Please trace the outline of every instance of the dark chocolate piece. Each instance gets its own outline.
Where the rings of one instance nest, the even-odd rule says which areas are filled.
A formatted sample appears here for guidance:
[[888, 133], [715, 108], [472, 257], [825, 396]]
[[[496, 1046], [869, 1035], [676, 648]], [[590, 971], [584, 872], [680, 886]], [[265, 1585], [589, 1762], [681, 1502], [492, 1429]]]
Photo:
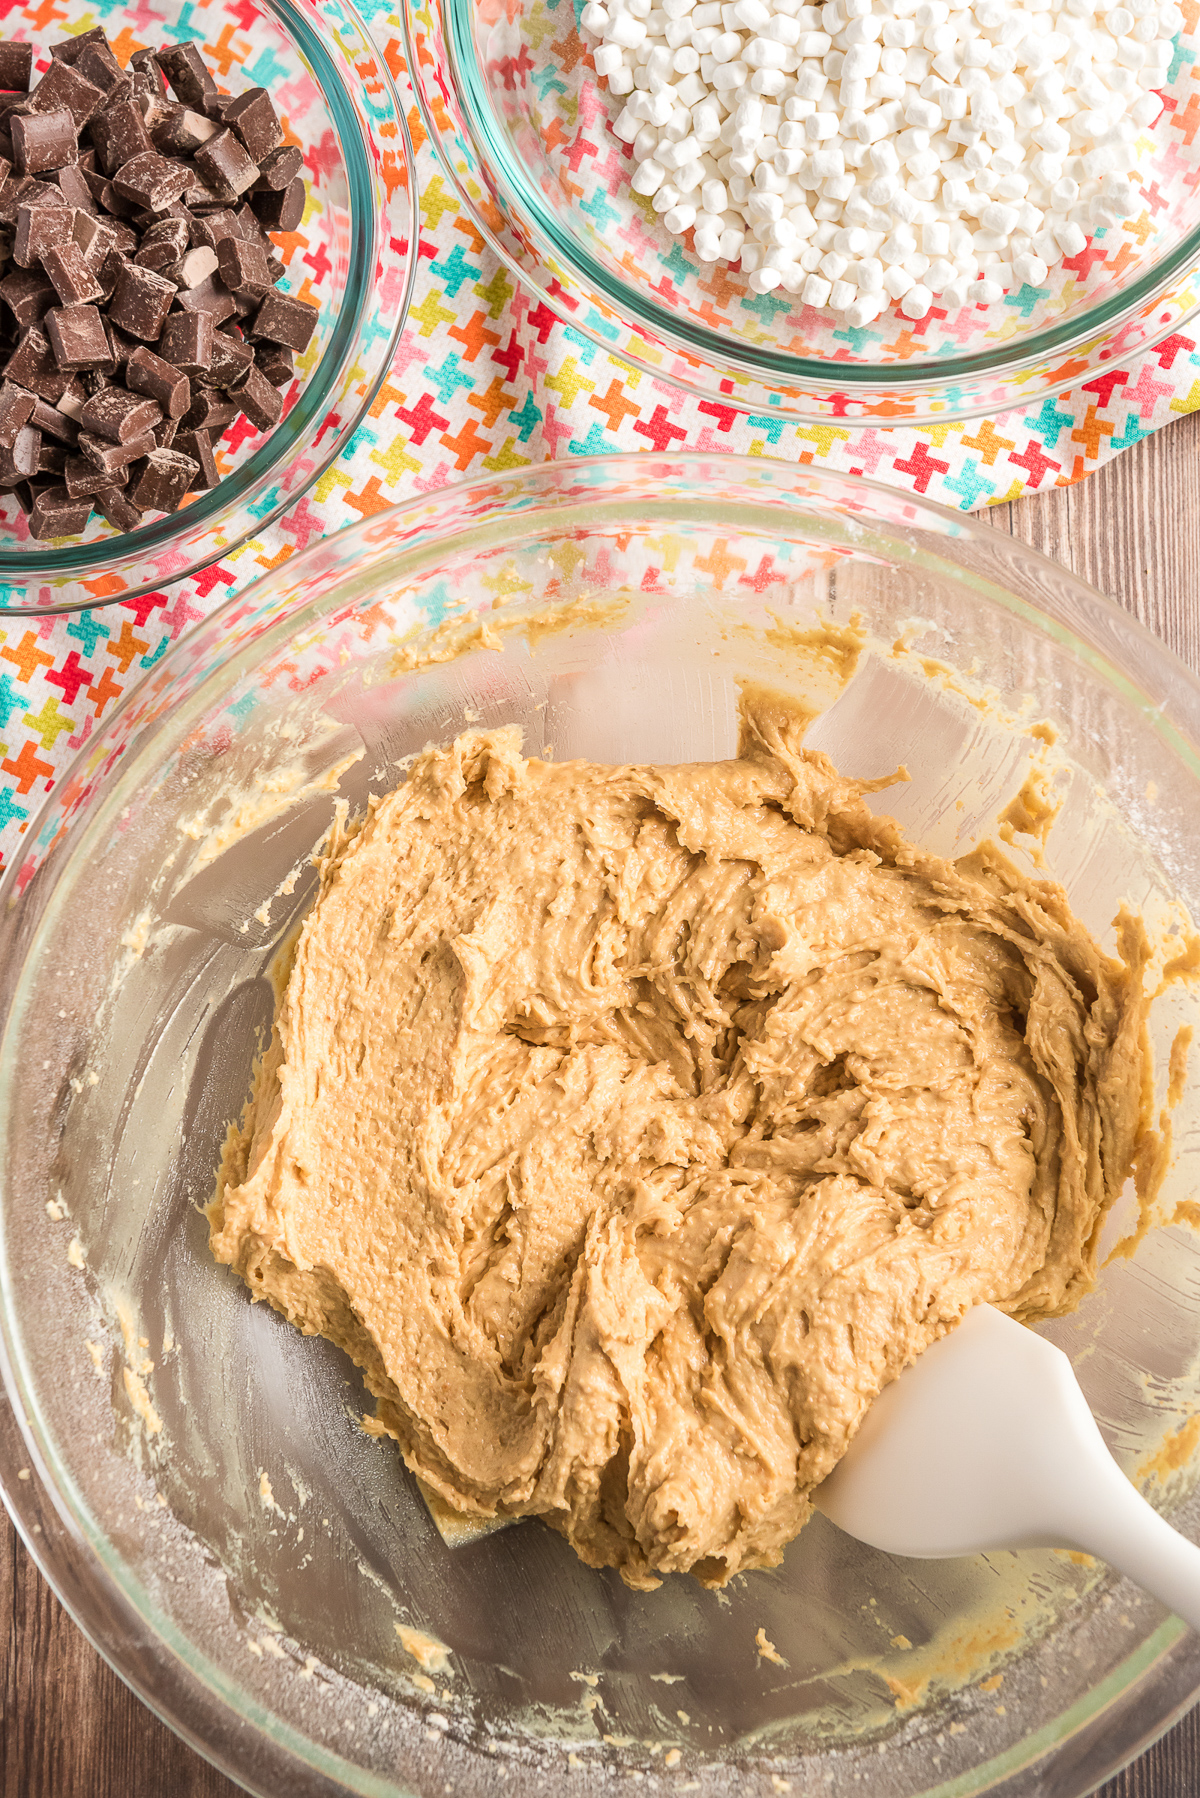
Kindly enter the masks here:
[[119, 194], [154, 213], [162, 213], [171, 202], [179, 199], [189, 182], [189, 171], [183, 164], [163, 157], [157, 151], [151, 150], [140, 154], [123, 164], [113, 177], [113, 186]]
[[84, 529], [92, 508], [89, 498], [75, 499], [70, 496], [65, 485], [54, 484], [41, 489], [35, 494], [29, 516], [30, 534], [37, 540], [53, 540], [76, 535]]
[[11, 448], [15, 442], [17, 434], [30, 419], [38, 402], [34, 394], [6, 379], [0, 385], [0, 447]]
[[109, 310], [112, 320], [130, 335], [145, 341], [156, 341], [160, 335], [163, 323], [176, 297], [174, 284], [152, 270], [124, 262], [117, 277]]
[[254, 191], [280, 191], [288, 187], [293, 180], [299, 176], [303, 161], [301, 149], [292, 145], [278, 148], [265, 158], [260, 160], [260, 174]]
[[290, 232], [295, 230], [303, 219], [306, 198], [305, 185], [302, 179], [297, 178], [281, 191], [263, 191], [254, 193], [251, 203], [256, 216], [266, 231], [273, 232]]
[[[216, 336], [212, 312], [205, 310], [172, 313], [165, 322], [158, 347], [160, 356], [189, 376], [197, 376], [210, 368]], [[5, 284], [0, 282], [0, 294]]]
[[178, 100], [187, 106], [201, 107], [206, 96], [217, 92], [216, 84], [195, 42], [189, 40], [181, 43], [160, 46], [156, 52], [158, 65]]
[[251, 364], [246, 376], [237, 390], [237, 401], [247, 418], [260, 430], [270, 430], [278, 421], [282, 412], [283, 399], [280, 391], [271, 384], [256, 365]]
[[28, 92], [33, 63], [33, 47], [31, 43], [8, 40], [0, 41], [0, 90], [12, 92]]
[[40, 439], [36, 474], [40, 476], [48, 475], [55, 480], [61, 480], [64, 475], [66, 461], [69, 453], [65, 445]]
[[231, 392], [237, 389], [245, 379], [254, 359], [252, 349], [238, 338], [219, 330], [214, 337], [212, 360], [208, 371], [203, 378], [203, 384]]
[[124, 488], [113, 486], [102, 490], [95, 496], [95, 507], [114, 528], [121, 532], [129, 532], [142, 522], [143, 513], [130, 502]]
[[192, 479], [199, 473], [198, 463], [171, 449], [156, 449], [147, 459], [132, 470], [128, 493], [130, 501], [141, 508], [169, 512], [175, 512], [191, 488]]
[[61, 59], [54, 59], [34, 89], [27, 103], [27, 112], [43, 114], [64, 107], [72, 114], [77, 130], [81, 130], [102, 106], [105, 97], [101, 90], [69, 64]]
[[90, 303], [101, 297], [103, 289], [88, 258], [73, 238], [64, 243], [50, 246], [43, 254], [42, 265], [45, 273], [53, 285], [60, 301], [65, 307]]
[[217, 124], [198, 111], [178, 105], [166, 119], [159, 122], [153, 130], [154, 145], [164, 154], [181, 156], [192, 155], [198, 147], [214, 135], [219, 128]]
[[256, 347], [255, 354], [255, 361], [271, 384], [277, 387], [283, 387], [289, 384], [294, 377], [295, 371], [293, 352], [285, 346], [264, 344]]
[[267, 254], [261, 245], [234, 238], [221, 239], [216, 252], [220, 277], [225, 286], [235, 293], [247, 292], [262, 297], [271, 285]]
[[116, 443], [81, 428], [78, 441], [79, 450], [94, 465], [112, 478], [119, 478], [130, 465], [151, 452], [157, 446], [151, 428], [124, 443]]
[[120, 482], [124, 475], [106, 473], [82, 455], [67, 455], [64, 465], [63, 474], [68, 492], [74, 497], [94, 496]]
[[57, 302], [55, 291], [40, 269], [25, 270], [17, 268], [8, 273], [0, 282], [0, 296], [13, 314], [18, 326], [23, 328], [40, 322], [48, 308]]
[[319, 310], [315, 305], [298, 299], [291, 295], [273, 290], [267, 293], [255, 314], [249, 336], [284, 345], [299, 354], [307, 349], [318, 322]]
[[131, 391], [148, 396], [157, 402], [167, 418], [177, 420], [187, 411], [191, 403], [191, 392], [189, 380], [180, 370], [142, 345], [129, 357], [125, 377], [127, 386]]
[[196, 149], [194, 160], [196, 168], [205, 182], [219, 194], [228, 197], [236, 197], [251, 188], [258, 177], [258, 168], [237, 136], [230, 129], [223, 129]]
[[82, 431], [115, 443], [124, 444], [142, 434], [149, 432], [163, 414], [156, 401], [118, 387], [107, 387], [87, 401], [80, 420]]
[[235, 213], [227, 207], [222, 208], [206, 216], [199, 216], [194, 219], [194, 243], [207, 245], [215, 250], [222, 238], [231, 236], [236, 238], [241, 236]]
[[61, 411], [62, 400], [56, 407], [40, 399], [36, 399], [29, 421], [43, 434], [43, 440], [48, 436], [67, 446], [74, 446], [78, 438], [78, 425]]
[[183, 310], [192, 311], [204, 310], [211, 313], [214, 323], [218, 325], [233, 315], [234, 308], [233, 297], [216, 276], [209, 275], [193, 287], [179, 291], [175, 296], [177, 305]]
[[93, 304], [80, 304], [52, 308], [45, 316], [45, 329], [59, 368], [66, 371], [97, 370], [111, 362], [111, 350], [100, 313]]
[[98, 208], [77, 163], [73, 162], [58, 170], [54, 179], [67, 204], [74, 209], [82, 211], [87, 215], [93, 216], [97, 214]]
[[257, 165], [283, 144], [283, 130], [274, 106], [265, 88], [257, 87], [249, 89], [238, 95], [224, 113], [225, 123], [236, 133], [252, 162]]
[[174, 418], [165, 418], [154, 428], [153, 437], [158, 448], [171, 448], [174, 444], [179, 427], [179, 420]]
[[65, 107], [24, 117], [15, 115], [10, 123], [16, 171], [24, 176], [61, 169], [78, 161], [78, 134], [72, 114]]
[[198, 465], [198, 473], [192, 482], [192, 490], [207, 490], [218, 486], [221, 477], [213, 454], [212, 441], [208, 432], [201, 429], [185, 431], [181, 429], [175, 439], [174, 446], [178, 453], [185, 455]]
[[[111, 177], [118, 169], [140, 155], [153, 152], [153, 145], [139, 110], [132, 102], [124, 102], [107, 108], [92, 122], [90, 135], [100, 168], [104, 175]], [[103, 204], [102, 194], [89, 182], [94, 196]]]
[[106, 42], [88, 42], [74, 62], [77, 71], [103, 92], [106, 104], [133, 97], [133, 78], [122, 69]]
[[212, 390], [194, 391], [193, 403], [181, 421], [181, 429], [207, 429], [214, 439], [218, 439], [238, 415], [238, 407]]
[[46, 335], [38, 325], [32, 325], [25, 329], [4, 370], [6, 377], [52, 403], [56, 402], [66, 390], [71, 378], [69, 374], [59, 370]]
[[18, 209], [15, 236], [13, 246], [13, 259], [22, 267], [28, 268], [39, 262], [47, 249], [55, 245], [61, 246], [72, 240], [74, 215], [72, 209], [41, 204], [28, 204], [24, 200]]
[[9, 486], [37, 474], [41, 447], [41, 433], [28, 422], [15, 433], [12, 445], [0, 447], [0, 484]]
[[194, 246], [180, 260], [176, 276], [182, 288], [194, 288], [218, 271], [218, 255], [209, 245], [202, 243]]
[[106, 33], [102, 27], [94, 27], [83, 32], [69, 36], [50, 46], [51, 59], [73, 66], [79, 59], [87, 48], [92, 45], [108, 46]]

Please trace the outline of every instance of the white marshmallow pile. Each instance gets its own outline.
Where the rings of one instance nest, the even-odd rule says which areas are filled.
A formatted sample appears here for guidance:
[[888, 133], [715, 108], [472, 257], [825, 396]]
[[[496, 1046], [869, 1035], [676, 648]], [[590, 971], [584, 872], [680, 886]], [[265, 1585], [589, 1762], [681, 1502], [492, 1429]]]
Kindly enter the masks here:
[[994, 303], [1011, 287], [1042, 286], [1051, 267], [1083, 251], [1090, 233], [1141, 210], [1135, 173], [1147, 130], [1155, 123], [1182, 13], [1172, 0], [949, 0], [829, 0], [819, 7], [791, 0], [586, 0], [580, 23], [598, 40], [593, 62], [612, 93], [629, 98], [612, 128], [634, 151], [633, 185], [676, 236], [693, 229], [695, 254], [702, 262], [739, 261], [754, 293], [782, 289], [861, 327], [895, 301], [912, 320], [924, 317], [937, 297], [953, 306]]

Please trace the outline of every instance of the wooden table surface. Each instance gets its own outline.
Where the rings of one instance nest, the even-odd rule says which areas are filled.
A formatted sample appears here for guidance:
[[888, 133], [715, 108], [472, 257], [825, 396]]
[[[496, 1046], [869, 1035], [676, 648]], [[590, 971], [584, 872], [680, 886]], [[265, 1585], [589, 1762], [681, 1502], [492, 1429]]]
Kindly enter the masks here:
[[[183, 1745], [134, 1698], [79, 1634], [40, 1577], [2, 1512], [0, 1546], [0, 1690], [0, 1798], [233, 1798], [238, 1789]], [[983, 518], [1057, 559], [1118, 600], [1200, 672], [1200, 417], [1198, 412], [1144, 440], [1080, 484], [993, 509]], [[1103, 1790], [1100, 1798], [1193, 1798], [1200, 1790], [1200, 1708]]]

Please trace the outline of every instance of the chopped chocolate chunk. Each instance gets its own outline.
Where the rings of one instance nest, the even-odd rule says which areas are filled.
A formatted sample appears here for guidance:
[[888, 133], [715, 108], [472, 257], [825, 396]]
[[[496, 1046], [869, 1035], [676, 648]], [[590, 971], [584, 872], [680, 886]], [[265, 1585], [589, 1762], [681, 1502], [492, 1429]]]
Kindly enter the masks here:
[[38, 325], [31, 325], [24, 330], [4, 370], [6, 377], [52, 403], [56, 402], [65, 391], [71, 376], [59, 370], [46, 335]]
[[117, 531], [129, 532], [142, 522], [143, 513], [129, 501], [126, 490], [121, 487], [114, 486], [103, 489], [95, 496], [95, 507]]
[[12, 92], [28, 92], [33, 63], [33, 47], [31, 43], [6, 40], [0, 42], [0, 89]]
[[66, 389], [55, 403], [55, 409], [64, 415], [65, 419], [76, 426], [76, 440], [78, 433], [78, 423], [81, 417], [86, 398], [77, 377], [72, 377]]
[[297, 146], [284, 146], [275, 150], [268, 156], [260, 160], [260, 175], [253, 191], [282, 191], [299, 175], [302, 165], [302, 152]]
[[74, 214], [72, 209], [41, 204], [29, 204], [23, 201], [18, 209], [13, 251], [14, 260], [22, 267], [29, 268], [40, 262], [45, 251], [55, 245], [61, 246], [72, 240]]
[[222, 238], [231, 236], [236, 238], [241, 235], [234, 212], [226, 207], [222, 208], [205, 216], [199, 216], [194, 219], [195, 233], [195, 242], [204, 244], [215, 250]]
[[43, 254], [42, 265], [63, 306], [72, 306], [89, 303], [101, 297], [103, 290], [87, 257], [73, 238], [64, 243], [50, 246]]
[[102, 291], [102, 298], [106, 301], [110, 301], [115, 290], [118, 279], [127, 265], [127, 259], [114, 247], [108, 247], [101, 256], [96, 272]]
[[70, 36], [50, 46], [51, 59], [73, 66], [89, 46], [96, 45], [107, 46], [108, 42], [106, 34], [102, 27], [94, 27], [88, 30]]
[[81, 428], [77, 444], [82, 454], [97, 467], [112, 477], [118, 477], [133, 463], [151, 452], [156, 446], [153, 430], [149, 429], [124, 443], [117, 443]]
[[46, 441], [42, 439], [39, 444], [39, 449], [36, 473], [40, 476], [48, 475], [57, 480], [61, 480], [64, 474], [68, 451], [65, 445]]
[[15, 166], [18, 173], [31, 175], [59, 169], [78, 161], [78, 134], [72, 114], [64, 107], [55, 110], [24, 117], [18, 115], [12, 118], [11, 127]]
[[64, 107], [72, 114], [77, 130], [81, 130], [103, 105], [105, 96], [99, 88], [62, 59], [54, 59], [34, 89], [26, 105], [29, 113], [43, 114]]
[[154, 127], [153, 135], [155, 146], [166, 155], [192, 155], [198, 147], [214, 135], [220, 127], [202, 113], [186, 107], [177, 106], [167, 118]]
[[256, 217], [268, 232], [291, 232], [302, 222], [306, 200], [305, 184], [299, 177], [280, 191], [267, 190], [254, 193], [251, 201]]
[[19, 431], [30, 419], [38, 402], [34, 394], [6, 379], [0, 385], [0, 447], [11, 448]]
[[206, 490], [218, 486], [221, 477], [212, 451], [212, 441], [208, 432], [203, 430], [186, 431], [181, 429], [175, 439], [174, 446], [178, 453], [186, 456], [198, 464], [198, 473], [192, 482], [192, 490]]
[[209, 245], [201, 243], [195, 246], [181, 258], [177, 275], [183, 288], [192, 288], [197, 286], [207, 278], [218, 271], [218, 258], [216, 253]]
[[0, 484], [11, 485], [38, 473], [41, 444], [41, 433], [28, 422], [15, 433], [12, 445], [0, 447]]
[[199, 471], [198, 464], [190, 458], [169, 449], [157, 449], [132, 471], [128, 492], [131, 503], [142, 508], [170, 512], [175, 512], [190, 489], [193, 478]]
[[171, 448], [175, 441], [176, 435], [179, 429], [179, 419], [166, 418], [154, 428], [153, 434], [157, 448]]
[[219, 330], [214, 337], [212, 361], [209, 370], [203, 378], [203, 384], [229, 391], [237, 389], [245, 379], [254, 360], [251, 348], [239, 339]]
[[293, 352], [284, 346], [264, 344], [256, 347], [255, 360], [258, 366], [271, 384], [277, 387], [285, 387], [294, 377], [295, 372]]
[[243, 91], [224, 112], [225, 123], [237, 134], [251, 161], [257, 164], [283, 144], [283, 130], [274, 106], [265, 88], [257, 87]]
[[170, 243], [162, 241], [145, 244], [138, 250], [133, 259], [136, 266], [149, 268], [172, 279], [177, 268], [177, 255]]
[[283, 399], [280, 391], [269, 382], [256, 365], [251, 364], [246, 376], [237, 390], [237, 401], [246, 416], [259, 430], [270, 430], [278, 421], [282, 412]]
[[158, 403], [166, 417], [177, 420], [190, 408], [191, 392], [189, 380], [179, 369], [143, 346], [138, 348], [128, 359], [125, 380], [130, 390], [150, 397]]
[[[189, 376], [197, 376], [210, 368], [214, 348], [215, 330], [212, 312], [203, 310], [172, 313], [165, 322], [158, 347], [160, 356]], [[0, 281], [0, 294], [5, 284]]]
[[67, 455], [64, 465], [63, 474], [68, 492], [74, 497], [80, 497], [96, 495], [120, 482], [124, 472], [113, 474], [106, 473], [82, 455]]
[[84, 529], [91, 511], [90, 499], [72, 499], [65, 485], [55, 484], [41, 489], [35, 495], [29, 516], [30, 534], [39, 541], [54, 540], [76, 535]]
[[45, 316], [45, 327], [58, 367], [65, 371], [96, 370], [111, 362], [111, 350], [100, 313], [93, 304], [80, 304], [52, 308]]
[[189, 170], [183, 164], [166, 158], [153, 150], [141, 153], [122, 165], [113, 177], [113, 185], [118, 193], [155, 213], [159, 213], [180, 197], [190, 180]]
[[215, 324], [220, 324], [232, 315], [234, 310], [233, 297], [216, 276], [208, 275], [191, 288], [180, 290], [175, 296], [176, 302], [181, 309], [189, 311], [207, 311], [211, 313]]
[[[140, 155], [153, 152], [153, 146], [140, 112], [132, 102], [123, 102], [105, 109], [91, 124], [91, 137], [101, 171], [110, 178], [120, 168]], [[89, 181], [93, 194], [103, 204], [103, 197]]]
[[78, 425], [63, 413], [61, 399], [57, 407], [37, 398], [29, 420], [45, 437], [49, 436], [66, 445], [74, 446], [78, 437]]
[[56, 303], [56, 292], [40, 269], [18, 269], [11, 270], [0, 282], [0, 296], [13, 314], [18, 326], [23, 328], [40, 322], [48, 308]]
[[56, 172], [54, 179], [68, 206], [94, 217], [98, 210], [97, 205], [77, 164], [71, 163]]
[[108, 387], [121, 386], [114, 376], [113, 369], [109, 366], [80, 371], [76, 377], [81, 381], [84, 394], [89, 399]]
[[132, 53], [129, 59], [129, 67], [137, 73], [145, 75], [162, 90], [165, 82], [159, 59], [159, 51], [152, 47], [144, 47]]
[[181, 421], [181, 429], [204, 429], [209, 431], [215, 439], [219, 437], [238, 415], [238, 407], [215, 392], [202, 390], [194, 393], [192, 405]]
[[158, 65], [179, 101], [188, 106], [201, 106], [207, 95], [216, 93], [216, 82], [207, 67], [196, 43], [190, 40], [182, 43], [160, 46], [156, 53]]
[[143, 238], [139, 255], [147, 249], [162, 244], [168, 246], [173, 260], [178, 261], [188, 248], [190, 234], [188, 219], [173, 216], [160, 219], [147, 229]]
[[84, 407], [80, 422], [83, 431], [115, 443], [123, 444], [143, 433], [149, 432], [163, 414], [157, 402], [144, 396], [116, 387], [107, 387], [91, 398]]
[[271, 285], [266, 251], [259, 244], [247, 242], [241, 239], [225, 238], [219, 244], [216, 253], [221, 280], [230, 291], [256, 293], [261, 297]]
[[196, 167], [203, 179], [219, 194], [229, 197], [236, 197], [249, 189], [257, 179], [259, 170], [236, 135], [230, 129], [223, 129], [215, 134], [196, 150], [194, 159]]
[[117, 277], [110, 306], [110, 316], [116, 324], [130, 335], [145, 341], [156, 341], [160, 335], [163, 323], [176, 297], [176, 290], [172, 282], [151, 270], [124, 262]]
[[255, 313], [250, 336], [286, 346], [297, 353], [303, 353], [309, 345], [319, 317], [319, 308], [312, 303], [300, 300], [289, 294], [269, 291]]
[[134, 79], [120, 67], [107, 43], [88, 42], [73, 64], [80, 74], [101, 90], [107, 104], [132, 97]]

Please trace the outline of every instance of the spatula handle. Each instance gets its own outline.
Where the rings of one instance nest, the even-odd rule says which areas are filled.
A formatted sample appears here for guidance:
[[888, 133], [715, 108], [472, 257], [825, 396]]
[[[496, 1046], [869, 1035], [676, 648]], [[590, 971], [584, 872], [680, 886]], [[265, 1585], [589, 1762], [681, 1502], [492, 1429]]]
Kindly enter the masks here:
[[1080, 1546], [1121, 1571], [1162, 1602], [1193, 1629], [1200, 1633], [1200, 1549], [1168, 1524], [1138, 1492], [1106, 1454], [1107, 1467], [1084, 1503], [1076, 1496], [1071, 1533]]

